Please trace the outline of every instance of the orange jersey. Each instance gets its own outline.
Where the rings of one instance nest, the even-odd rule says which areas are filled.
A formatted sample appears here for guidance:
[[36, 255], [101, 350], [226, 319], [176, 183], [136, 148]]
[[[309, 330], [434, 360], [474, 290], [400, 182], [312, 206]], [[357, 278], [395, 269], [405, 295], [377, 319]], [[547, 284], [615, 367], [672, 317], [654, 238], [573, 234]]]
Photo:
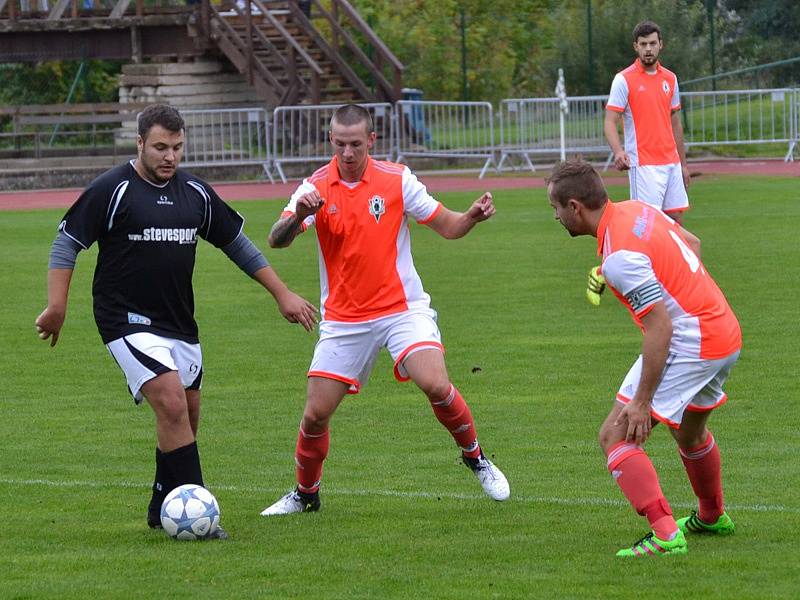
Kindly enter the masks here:
[[719, 359], [729, 355], [741, 348], [741, 333], [738, 321], [722, 292], [681, 234], [681, 229], [673, 220], [657, 209], [641, 201], [632, 200], [618, 203], [608, 202], [598, 226], [598, 254], [602, 255], [601, 270], [610, 288], [631, 313], [638, 326], [642, 327], [641, 319], [659, 300], [663, 300], [673, 323], [673, 332], [670, 351], [680, 355], [709, 359]]
[[441, 205], [427, 193], [426, 189], [404, 165], [369, 158], [367, 167], [359, 183], [354, 184], [340, 181], [336, 158], [304, 181], [293, 195], [282, 215], [294, 214], [297, 198], [315, 188], [324, 200], [324, 204], [317, 213], [304, 221], [303, 228], [315, 225], [318, 238], [322, 317], [328, 320], [350, 322], [365, 321], [415, 308], [429, 308], [430, 298], [425, 292], [412, 260], [408, 216], [426, 224], [439, 212]]
[[671, 120], [673, 111], [680, 109], [680, 100], [676, 75], [658, 63], [654, 74], [647, 73], [638, 58], [633, 64], [616, 75], [613, 81], [606, 108], [623, 114], [625, 149], [633, 166], [659, 165], [679, 163], [680, 159], [674, 137]]

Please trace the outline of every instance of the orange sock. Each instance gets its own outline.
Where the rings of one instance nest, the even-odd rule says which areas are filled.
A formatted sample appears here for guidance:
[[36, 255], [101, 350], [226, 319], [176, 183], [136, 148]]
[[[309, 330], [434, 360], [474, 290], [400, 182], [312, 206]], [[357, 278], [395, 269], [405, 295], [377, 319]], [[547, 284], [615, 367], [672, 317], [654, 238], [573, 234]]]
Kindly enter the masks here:
[[298, 436], [295, 455], [296, 469], [296, 477], [298, 484], [298, 490], [305, 493], [313, 493], [319, 490], [324, 461], [328, 453], [330, 442], [330, 436], [328, 428], [322, 433], [310, 434], [304, 432], [301, 427]]
[[678, 529], [668, 502], [662, 493], [656, 472], [648, 456], [641, 447], [631, 443], [621, 441], [611, 447], [608, 452], [608, 469], [623, 493], [637, 512], [646, 517], [657, 537], [666, 540], [671, 539]]
[[480, 457], [481, 451], [478, 441], [473, 419], [468, 406], [456, 388], [451, 384], [446, 396], [438, 401], [431, 400], [431, 405], [436, 416], [440, 423], [447, 428], [465, 456], [472, 458]]
[[714, 524], [724, 511], [724, 502], [721, 478], [721, 459], [719, 449], [710, 430], [704, 443], [689, 449], [679, 449], [680, 454], [694, 492], [699, 501], [698, 517], [704, 522]]

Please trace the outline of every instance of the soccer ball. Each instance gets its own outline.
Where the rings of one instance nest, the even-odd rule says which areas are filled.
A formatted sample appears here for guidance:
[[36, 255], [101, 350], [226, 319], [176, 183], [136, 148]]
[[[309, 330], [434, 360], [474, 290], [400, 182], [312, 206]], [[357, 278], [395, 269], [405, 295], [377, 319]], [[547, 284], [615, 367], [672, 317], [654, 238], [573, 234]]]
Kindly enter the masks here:
[[184, 484], [174, 489], [167, 495], [162, 504], [160, 514], [161, 523], [165, 532], [173, 538], [181, 540], [194, 540], [207, 538], [217, 529], [220, 518], [219, 506], [215, 497], [207, 490], [201, 486], [194, 484]]

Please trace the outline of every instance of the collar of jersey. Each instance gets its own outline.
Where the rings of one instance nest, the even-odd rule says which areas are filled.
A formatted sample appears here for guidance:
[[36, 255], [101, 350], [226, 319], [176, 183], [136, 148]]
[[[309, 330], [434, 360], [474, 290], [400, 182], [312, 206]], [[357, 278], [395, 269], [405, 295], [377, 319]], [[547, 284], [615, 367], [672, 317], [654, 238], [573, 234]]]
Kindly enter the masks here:
[[[329, 164], [329, 177], [331, 184], [337, 183], [335, 184], [341, 183], [338, 166], [338, 157], [334, 157]], [[360, 181], [367, 183], [369, 183], [372, 177], [372, 173], [374, 166], [372, 156], [367, 156], [367, 165], [364, 172], [361, 177]]]
[[609, 199], [606, 204], [602, 215], [598, 224], [597, 235], [597, 243], [598, 241], [597, 252], [598, 256], [602, 255], [603, 244], [608, 225], [614, 211], [614, 203]]
[[[637, 58], [634, 63], [636, 66], [637, 70], [641, 73], [647, 73], [639, 58]], [[662, 69], [662, 67], [659, 60], [656, 63], [656, 73], [660, 72]]]
[[[151, 181], [143, 176], [136, 170], [135, 163], [135, 159], [130, 159], [129, 163], [133, 171], [138, 178], [152, 186], [159, 189], [163, 189], [167, 187], [172, 180], [172, 178], [163, 184], [159, 185]], [[176, 171], [177, 174], [177, 168]]]

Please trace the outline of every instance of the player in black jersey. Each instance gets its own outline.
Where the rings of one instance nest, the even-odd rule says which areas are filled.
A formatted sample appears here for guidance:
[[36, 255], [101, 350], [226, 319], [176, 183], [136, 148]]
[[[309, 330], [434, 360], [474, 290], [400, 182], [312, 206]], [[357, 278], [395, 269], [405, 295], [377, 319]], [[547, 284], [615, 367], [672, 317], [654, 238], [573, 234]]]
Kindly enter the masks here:
[[[288, 289], [243, 231], [243, 217], [224, 203], [209, 185], [178, 168], [184, 148], [184, 122], [177, 109], [164, 105], [151, 105], [141, 113], [138, 123], [138, 158], [108, 171], [92, 182], [64, 216], [51, 252], [48, 274], [48, 305], [35, 321], [39, 337], [55, 345], [65, 320], [69, 287], [78, 252], [97, 242], [99, 249], [93, 284], [94, 316], [103, 342], [124, 372], [130, 392], [138, 405], [146, 398], [155, 413], [157, 434], [156, 473], [146, 522], [153, 528], [160, 527], [160, 505], [169, 491], [184, 483], [204, 484], [196, 442], [199, 419], [202, 357], [194, 314], [192, 279], [198, 237], [221, 249], [235, 263], [273, 295], [283, 317], [312, 331], [316, 322], [316, 307]], [[227, 537], [223, 529], [217, 537]]]

